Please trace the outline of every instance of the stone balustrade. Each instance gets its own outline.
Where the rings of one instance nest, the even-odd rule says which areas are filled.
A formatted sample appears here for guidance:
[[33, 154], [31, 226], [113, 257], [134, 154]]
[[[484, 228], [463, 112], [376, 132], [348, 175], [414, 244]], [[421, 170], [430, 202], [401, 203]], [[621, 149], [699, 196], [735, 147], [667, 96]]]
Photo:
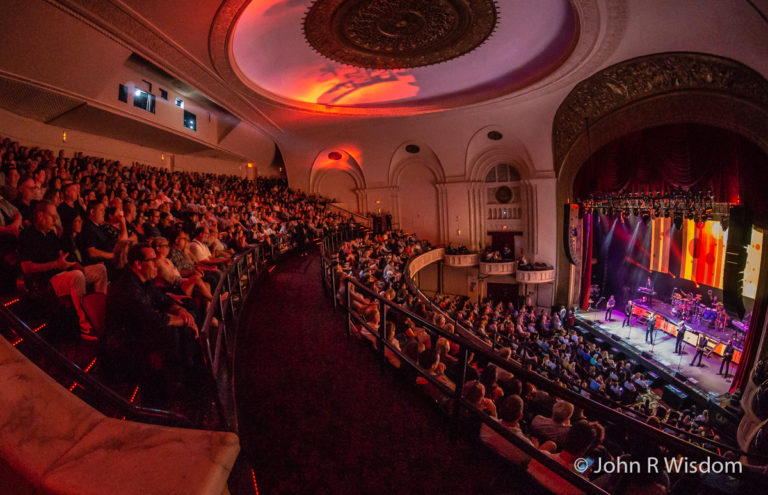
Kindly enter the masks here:
[[69, 392], [20, 353], [6, 340], [0, 336], [0, 480], [3, 493], [32, 493], [94, 495], [148, 494], [152, 493], [216, 495], [228, 494], [227, 480], [239, 452], [239, 438], [232, 433], [166, 427], [120, 420], [105, 416]]
[[519, 283], [528, 284], [532, 284], [551, 283], [555, 281], [555, 269], [548, 269], [546, 270], [518, 270], [516, 274], [516, 279]]
[[471, 267], [477, 266], [479, 262], [479, 256], [476, 252], [471, 254], [445, 254], [444, 262], [445, 266], [462, 268]]
[[479, 270], [481, 274], [488, 275], [511, 275], [515, 274], [517, 267], [517, 262], [513, 261], [507, 262], [479, 262]]

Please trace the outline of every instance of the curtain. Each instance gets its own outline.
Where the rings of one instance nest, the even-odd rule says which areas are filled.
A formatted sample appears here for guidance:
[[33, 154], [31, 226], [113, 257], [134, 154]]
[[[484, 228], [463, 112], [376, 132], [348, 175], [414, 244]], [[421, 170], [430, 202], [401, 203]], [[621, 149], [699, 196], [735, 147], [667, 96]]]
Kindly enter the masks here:
[[588, 310], [589, 304], [592, 270], [593, 244], [593, 217], [592, 213], [586, 213], [583, 217], [583, 245], [581, 289], [581, 310]]
[[606, 145], [592, 155], [589, 161], [582, 166], [574, 182], [574, 197], [585, 200], [593, 193], [638, 193], [667, 192], [680, 188], [706, 192], [711, 190], [717, 202], [741, 203], [749, 208], [764, 226], [768, 225], [768, 196], [764, 192], [764, 184], [768, 183], [768, 157], [753, 143], [738, 135], [722, 129], [697, 124], [678, 124], [645, 129], [625, 136]]

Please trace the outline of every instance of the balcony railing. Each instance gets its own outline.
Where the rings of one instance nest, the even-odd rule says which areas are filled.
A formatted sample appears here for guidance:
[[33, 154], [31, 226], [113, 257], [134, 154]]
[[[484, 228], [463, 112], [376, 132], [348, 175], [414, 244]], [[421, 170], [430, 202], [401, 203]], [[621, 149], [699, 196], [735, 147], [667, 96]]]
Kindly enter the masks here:
[[462, 268], [471, 267], [477, 266], [479, 262], [479, 256], [477, 253], [463, 254], [449, 254], [445, 253], [444, 262], [445, 266]]
[[505, 262], [481, 262], [479, 264], [480, 274], [491, 275], [498, 275], [502, 276], [515, 274], [517, 267], [517, 262], [513, 261]]
[[547, 269], [545, 270], [517, 270], [516, 275], [516, 279], [519, 283], [530, 284], [552, 283], [555, 279], [555, 269]]

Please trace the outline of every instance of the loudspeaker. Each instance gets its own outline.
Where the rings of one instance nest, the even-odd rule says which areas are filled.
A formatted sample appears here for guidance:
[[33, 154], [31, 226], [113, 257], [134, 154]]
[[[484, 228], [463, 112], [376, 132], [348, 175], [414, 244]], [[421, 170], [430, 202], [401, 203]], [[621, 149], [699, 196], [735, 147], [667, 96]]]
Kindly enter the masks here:
[[653, 359], [653, 355], [650, 353], [646, 351], [642, 351], [641, 354], [642, 357], [646, 359]]
[[723, 301], [725, 309], [730, 312], [738, 315], [739, 319], [743, 318], [745, 311], [742, 296], [744, 271], [746, 266], [747, 250], [751, 236], [751, 220], [748, 210], [743, 206], [737, 205], [730, 208], [728, 235], [723, 276]]
[[563, 237], [565, 253], [570, 263], [577, 266], [581, 264], [582, 260], [582, 238], [580, 216], [580, 209], [578, 204], [565, 204], [564, 208]]
[[679, 380], [683, 382], [687, 381], [688, 379], [686, 376], [679, 372], [675, 372], [674, 377]]
[[669, 384], [663, 387], [662, 398], [663, 402], [670, 406], [672, 409], [682, 410], [686, 401], [688, 397], [683, 391]]

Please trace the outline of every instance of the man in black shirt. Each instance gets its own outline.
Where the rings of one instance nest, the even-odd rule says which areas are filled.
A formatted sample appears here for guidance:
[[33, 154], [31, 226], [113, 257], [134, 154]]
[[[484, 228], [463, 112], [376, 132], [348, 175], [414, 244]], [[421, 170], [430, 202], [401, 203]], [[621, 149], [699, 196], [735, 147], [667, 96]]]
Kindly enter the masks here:
[[114, 258], [113, 250], [114, 246], [114, 242], [105, 231], [103, 228], [105, 213], [105, 205], [101, 202], [93, 201], [88, 204], [88, 217], [83, 224], [83, 230], [81, 235], [82, 241], [82, 245], [88, 264], [103, 262], [108, 262]]
[[694, 366], [697, 358], [699, 359], [698, 366], [702, 366], [702, 359], [707, 346], [708, 339], [707, 339], [706, 335], [700, 332], [697, 344], [696, 352], [690, 366]]
[[651, 313], [647, 323], [646, 333], [645, 338], [646, 343], [653, 344], [654, 332], [657, 318], [655, 314]]
[[62, 190], [63, 202], [57, 207], [65, 233], [69, 233], [74, 218], [79, 215], [84, 219], [86, 218], [86, 213], [83, 209], [79, 201], [80, 191], [79, 183], [71, 182], [64, 185]]
[[21, 261], [21, 267], [30, 290], [43, 290], [44, 284], [49, 282], [58, 297], [70, 295], [79, 319], [82, 339], [94, 340], [98, 338], [92, 333], [92, 327], [82, 308], [82, 298], [86, 293], [86, 283], [93, 283], [95, 292], [106, 293], [107, 281], [106, 269], [102, 263], [85, 267], [66, 260], [67, 254], [62, 252], [59, 238], [55, 234], [54, 227], [58, 219], [56, 207], [48, 201], [41, 201], [35, 206], [32, 226], [22, 231], [19, 237], [19, 250]]
[[725, 365], [725, 372], [724, 377], [727, 378], [729, 377], [729, 369], [735, 350], [733, 343], [733, 339], [730, 339], [728, 342], [724, 351], [720, 369], [718, 374], [723, 374], [723, 368]]
[[128, 373], [141, 379], [148, 395], [164, 395], [167, 382], [181, 379], [182, 368], [190, 364], [189, 352], [194, 348], [193, 338], [197, 338], [198, 330], [192, 315], [166, 295], [154, 289], [152, 282], [157, 274], [155, 251], [144, 242], [131, 247], [128, 253], [126, 269], [121, 277], [110, 286], [107, 298], [104, 344], [102, 349], [105, 363], [109, 363], [108, 373]]

